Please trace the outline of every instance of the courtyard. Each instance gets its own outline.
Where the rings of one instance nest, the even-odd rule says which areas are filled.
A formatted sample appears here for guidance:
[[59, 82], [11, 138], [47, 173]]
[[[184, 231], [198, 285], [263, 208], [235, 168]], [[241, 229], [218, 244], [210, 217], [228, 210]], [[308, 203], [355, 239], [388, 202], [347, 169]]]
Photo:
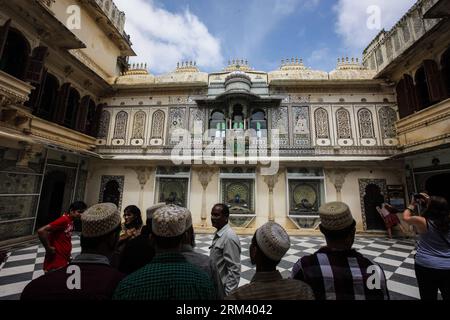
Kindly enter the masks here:
[[[364, 237], [357, 237], [353, 247], [365, 256], [382, 267], [386, 275], [391, 300], [414, 300], [419, 299], [419, 292], [415, 276], [414, 265], [415, 241], [408, 239], [395, 239]], [[0, 266], [0, 300], [18, 300], [23, 289], [31, 280], [43, 275], [42, 267], [45, 253], [45, 249], [40, 245], [32, 245], [9, 253], [6, 262]], [[278, 266], [278, 270], [282, 273], [283, 277], [289, 277], [294, 263], [302, 256], [313, 253], [325, 244], [324, 238], [312, 236], [308, 237], [291, 236], [291, 247]], [[247, 284], [252, 278], [255, 272], [249, 257], [249, 247], [252, 236], [240, 236], [242, 248], [241, 259], [241, 275], [240, 286]], [[196, 236], [196, 251], [208, 255], [213, 235], [202, 235]], [[74, 236], [72, 256], [77, 255], [81, 250], [79, 236]]]

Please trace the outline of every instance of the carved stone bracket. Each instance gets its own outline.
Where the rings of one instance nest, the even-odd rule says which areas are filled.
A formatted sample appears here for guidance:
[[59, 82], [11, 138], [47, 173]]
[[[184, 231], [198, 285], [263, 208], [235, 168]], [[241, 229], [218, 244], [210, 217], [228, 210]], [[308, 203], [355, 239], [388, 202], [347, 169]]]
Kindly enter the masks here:
[[28, 167], [29, 163], [37, 154], [42, 152], [43, 146], [41, 145], [34, 145], [27, 142], [21, 142], [18, 144], [20, 144], [22, 148], [20, 151], [17, 161], [16, 166], [19, 167]]
[[269, 189], [269, 192], [273, 192], [273, 190], [278, 181], [279, 176], [278, 172], [277, 174], [269, 176], [264, 176], [264, 181], [267, 185]]
[[335, 187], [337, 195], [337, 201], [342, 201], [341, 193], [346, 177], [349, 173], [354, 171], [358, 171], [358, 169], [353, 169], [339, 168], [337, 169], [325, 169], [325, 171], [328, 177]]
[[214, 171], [212, 169], [208, 168], [201, 168], [201, 169], [197, 171], [197, 174], [200, 182], [202, 186], [204, 191], [206, 190], [211, 180], [212, 176], [214, 173]]
[[137, 175], [137, 178], [141, 187], [142, 191], [144, 188], [151, 176], [153, 171], [153, 168], [145, 166], [136, 166], [134, 167], [126, 167], [126, 169], [130, 169], [135, 171]]

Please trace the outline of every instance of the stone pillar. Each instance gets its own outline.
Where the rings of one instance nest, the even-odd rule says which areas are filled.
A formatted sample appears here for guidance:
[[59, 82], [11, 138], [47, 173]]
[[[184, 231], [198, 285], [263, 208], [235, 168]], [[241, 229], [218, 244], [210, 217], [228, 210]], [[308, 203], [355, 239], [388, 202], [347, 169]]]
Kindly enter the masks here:
[[144, 166], [137, 166], [133, 167], [126, 167], [126, 169], [131, 169], [135, 171], [137, 175], [137, 178], [141, 187], [141, 189], [139, 195], [139, 207], [143, 213], [145, 210], [143, 207], [143, 202], [144, 190], [145, 186], [150, 178], [153, 171], [154, 170], [150, 167]]
[[269, 189], [269, 221], [275, 221], [274, 212], [273, 192], [274, 188], [278, 181], [279, 174], [277, 172], [277, 174], [269, 176], [264, 176], [264, 181], [267, 185]]
[[215, 172], [210, 168], [202, 168], [197, 171], [197, 173], [198, 177], [203, 189], [202, 194], [202, 206], [201, 213], [202, 227], [207, 227], [207, 221], [206, 200], [206, 190], [211, 180], [212, 176]]
[[330, 180], [333, 184], [336, 190], [336, 200], [338, 201], [342, 201], [342, 197], [341, 192], [343, 185], [344, 185], [346, 176], [351, 172], [357, 170], [353, 169], [337, 168], [339, 169], [326, 169], [326, 173]]

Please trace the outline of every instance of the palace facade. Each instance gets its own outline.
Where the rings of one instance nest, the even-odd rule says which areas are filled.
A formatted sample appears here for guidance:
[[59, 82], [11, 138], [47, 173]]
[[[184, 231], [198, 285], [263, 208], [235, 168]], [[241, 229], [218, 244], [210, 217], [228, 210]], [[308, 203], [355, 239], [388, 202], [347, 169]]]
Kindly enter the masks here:
[[[335, 70], [328, 72], [313, 70], [297, 58], [283, 59], [278, 70], [268, 72], [254, 70], [247, 61], [234, 59], [221, 71], [210, 73], [201, 72], [194, 61], [181, 62], [169, 74], [153, 75], [144, 64], [128, 65], [128, 58], [134, 54], [130, 40], [124, 31], [125, 17], [110, 0], [87, 0], [80, 3], [68, 0], [1, 1], [0, 29], [0, 242], [17, 242], [33, 235], [36, 229], [52, 220], [74, 200], [84, 200], [90, 205], [100, 202], [114, 202], [122, 209], [131, 204], [139, 206], [144, 213], [147, 207], [160, 202], [171, 202], [190, 208], [198, 232], [211, 232], [210, 211], [215, 202], [227, 203], [231, 211], [231, 223], [239, 232], [250, 233], [269, 220], [276, 221], [293, 233], [314, 231], [320, 222], [317, 211], [322, 203], [338, 200], [349, 203], [359, 231], [384, 231], [384, 224], [375, 208], [386, 201], [400, 208], [404, 206], [410, 193], [423, 190], [450, 198], [445, 182], [450, 176], [450, 30], [449, 13], [444, 0], [419, 0], [391, 30], [381, 32], [365, 50], [362, 59], [339, 58]], [[71, 30], [67, 26], [67, 7], [74, 4], [80, 5], [82, 21], [89, 27]], [[277, 169], [267, 175], [268, 167]]]

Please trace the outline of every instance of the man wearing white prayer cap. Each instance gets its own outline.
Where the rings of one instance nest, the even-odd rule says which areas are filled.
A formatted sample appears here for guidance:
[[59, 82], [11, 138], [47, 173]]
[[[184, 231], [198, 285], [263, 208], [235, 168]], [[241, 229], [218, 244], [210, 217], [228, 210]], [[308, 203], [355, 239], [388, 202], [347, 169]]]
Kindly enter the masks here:
[[250, 283], [235, 290], [225, 299], [230, 300], [314, 300], [314, 295], [310, 286], [301, 281], [290, 279], [283, 279], [282, 275], [276, 268], [279, 263], [290, 247], [290, 240], [289, 236], [283, 227], [274, 222], [268, 222], [258, 229], [253, 237], [250, 249], [250, 256], [252, 264], [256, 264], [256, 273]]

